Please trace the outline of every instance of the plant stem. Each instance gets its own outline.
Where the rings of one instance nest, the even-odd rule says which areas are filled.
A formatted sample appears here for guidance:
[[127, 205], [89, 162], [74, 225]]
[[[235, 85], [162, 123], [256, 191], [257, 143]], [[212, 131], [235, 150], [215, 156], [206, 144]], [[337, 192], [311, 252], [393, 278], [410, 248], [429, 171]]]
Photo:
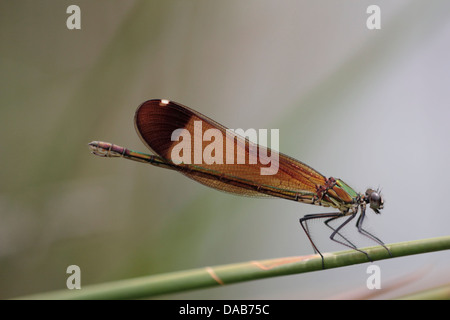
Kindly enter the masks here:
[[[190, 290], [218, 286], [234, 283], [271, 277], [296, 274], [322, 270], [322, 262], [319, 255], [307, 255], [246, 262], [167, 273], [93, 285], [86, 286], [79, 290], [62, 290], [53, 292], [36, 294], [31, 296], [20, 297], [17, 299], [137, 299]], [[444, 236], [435, 238], [410, 241], [386, 245], [392, 253], [392, 258], [382, 246], [363, 248], [374, 261], [450, 249], [450, 236]], [[363, 254], [354, 250], [342, 251], [324, 254], [325, 264], [325, 269], [335, 268], [368, 262], [367, 257]]]
[[414, 293], [410, 294], [397, 298], [395, 299], [398, 300], [450, 300], [450, 284], [445, 285], [429, 289]]

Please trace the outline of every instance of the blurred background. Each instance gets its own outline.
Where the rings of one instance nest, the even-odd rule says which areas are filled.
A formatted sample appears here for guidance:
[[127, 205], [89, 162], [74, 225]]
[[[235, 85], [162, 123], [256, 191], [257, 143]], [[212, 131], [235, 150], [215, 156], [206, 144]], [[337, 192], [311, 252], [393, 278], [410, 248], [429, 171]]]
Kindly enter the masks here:
[[[450, 114], [450, 1], [324, 1], [215, 0], [123, 1], [1, 0], [0, 9], [0, 299], [66, 288], [66, 268], [73, 264], [80, 266], [82, 287], [86, 285], [193, 268], [262, 259], [311, 254], [312, 249], [297, 220], [305, 214], [325, 212], [329, 209], [282, 200], [241, 198], [204, 187], [178, 173], [120, 159], [103, 159], [91, 155], [86, 144], [93, 140], [107, 141], [140, 151], [147, 151], [135, 132], [133, 118], [136, 107], [146, 99], [165, 98], [187, 105], [231, 128], [280, 128], [280, 151], [302, 161], [326, 175], [341, 178], [358, 191], [381, 187], [386, 203], [382, 215], [368, 214], [366, 227], [387, 243], [449, 235], [450, 216], [448, 203]], [[286, 299], [350, 297], [366, 293], [367, 264], [332, 270], [282, 277], [164, 296], [169, 299]], [[440, 252], [376, 262], [381, 269], [383, 288], [412, 277], [405, 285], [381, 296], [392, 297], [449, 281], [450, 253]], [[345, 249], [328, 241], [329, 231], [319, 222], [312, 224], [314, 237], [323, 252]], [[73, 3], [81, 7], [81, 30], [68, 30], [66, 8]], [[381, 7], [381, 30], [368, 30], [366, 8], [373, 3]], [[345, 233], [361, 246], [374, 245], [360, 238], [352, 224]]]

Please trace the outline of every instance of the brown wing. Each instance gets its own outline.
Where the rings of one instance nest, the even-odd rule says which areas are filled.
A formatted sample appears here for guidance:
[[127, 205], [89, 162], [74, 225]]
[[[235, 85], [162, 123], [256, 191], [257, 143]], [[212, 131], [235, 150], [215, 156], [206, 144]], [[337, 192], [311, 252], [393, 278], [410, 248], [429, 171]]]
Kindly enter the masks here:
[[[258, 190], [258, 186], [265, 186], [279, 190], [303, 194], [316, 192], [316, 186], [325, 184], [326, 178], [318, 172], [305, 164], [278, 152], [278, 161], [272, 160], [272, 164], [262, 164], [261, 160], [267, 162], [268, 158], [261, 155], [261, 151], [265, 151], [268, 156], [274, 159], [271, 155], [272, 150], [255, 144], [241, 137], [234, 136], [227, 132], [227, 128], [196, 111], [172, 101], [159, 99], [146, 101], [138, 107], [135, 116], [135, 127], [145, 145], [156, 154], [170, 161], [174, 160], [174, 155], [183, 157], [192, 169], [191, 172], [183, 172], [186, 176], [212, 188], [247, 196], [268, 196]], [[176, 129], [186, 129], [191, 137], [190, 141], [179, 138], [181, 141], [172, 141], [172, 135]], [[279, 167], [275, 175], [261, 175], [261, 169], [271, 167]], [[215, 136], [209, 141], [204, 141], [205, 132], [221, 133], [222, 138]], [[250, 181], [253, 187], [248, 187], [241, 183], [235, 184], [229, 182], [236, 178], [240, 181]], [[210, 177], [195, 174], [199, 170], [215, 173]], [[241, 164], [237, 163], [238, 156], [245, 155], [245, 161]], [[218, 148], [212, 148], [212, 144], [223, 147], [221, 155]], [[207, 164], [205, 160], [211, 161], [209, 155], [215, 159], [215, 163]], [[180, 151], [180, 143], [189, 146]], [[250, 164], [250, 158], [256, 159], [256, 164]], [[233, 159], [232, 164], [227, 162], [227, 155], [229, 162]], [[206, 132], [210, 129], [217, 130]]]

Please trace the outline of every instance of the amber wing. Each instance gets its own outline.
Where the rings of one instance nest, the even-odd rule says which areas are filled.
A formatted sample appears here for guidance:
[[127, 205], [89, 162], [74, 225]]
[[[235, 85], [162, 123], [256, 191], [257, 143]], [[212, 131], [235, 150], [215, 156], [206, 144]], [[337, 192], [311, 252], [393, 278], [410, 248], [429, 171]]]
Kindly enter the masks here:
[[[191, 162], [183, 165], [187, 166], [193, 170], [179, 170], [186, 176], [212, 188], [241, 195], [252, 196], [271, 196], [275, 194], [266, 192], [266, 187], [277, 190], [301, 194], [315, 194], [318, 186], [325, 184], [326, 178], [321, 174], [307, 165], [284, 154], [278, 152], [278, 163], [267, 164], [267, 159], [264, 155], [270, 156], [273, 150], [255, 144], [246, 139], [227, 134], [227, 128], [213, 120], [194, 110], [172, 101], [155, 99], [146, 101], [138, 107], [135, 116], [135, 126], [138, 133], [145, 145], [156, 154], [169, 161], [173, 160], [172, 153], [180, 141], [172, 141], [172, 135], [176, 129], [186, 129], [191, 138], [190, 144], [191, 148], [182, 150], [190, 153]], [[222, 134], [223, 153], [220, 158], [214, 153], [216, 163], [208, 164], [203, 161], [199, 163], [193, 160], [200, 158], [205, 150], [216, 139], [209, 141], [204, 141], [204, 133], [210, 129], [218, 129]], [[278, 171], [272, 175], [261, 175], [261, 168], [277, 167]], [[245, 154], [245, 163], [237, 163], [238, 155]], [[200, 171], [214, 173], [206, 176], [196, 174]], [[233, 159], [233, 163], [227, 163], [227, 150], [231, 150], [232, 154], [228, 153], [228, 162]], [[249, 163], [252, 157], [257, 160], [255, 164]], [[195, 139], [197, 144], [197, 148], [194, 144]], [[274, 161], [274, 157], [269, 157]]]

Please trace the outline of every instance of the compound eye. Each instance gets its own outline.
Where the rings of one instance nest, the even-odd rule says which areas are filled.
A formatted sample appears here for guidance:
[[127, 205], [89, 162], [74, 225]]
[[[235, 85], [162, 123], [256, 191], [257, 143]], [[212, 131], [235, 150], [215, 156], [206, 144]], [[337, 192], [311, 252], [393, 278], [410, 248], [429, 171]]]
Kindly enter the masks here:
[[381, 209], [383, 204], [381, 196], [376, 192], [372, 192], [369, 196], [370, 207], [376, 211], [379, 209]]

